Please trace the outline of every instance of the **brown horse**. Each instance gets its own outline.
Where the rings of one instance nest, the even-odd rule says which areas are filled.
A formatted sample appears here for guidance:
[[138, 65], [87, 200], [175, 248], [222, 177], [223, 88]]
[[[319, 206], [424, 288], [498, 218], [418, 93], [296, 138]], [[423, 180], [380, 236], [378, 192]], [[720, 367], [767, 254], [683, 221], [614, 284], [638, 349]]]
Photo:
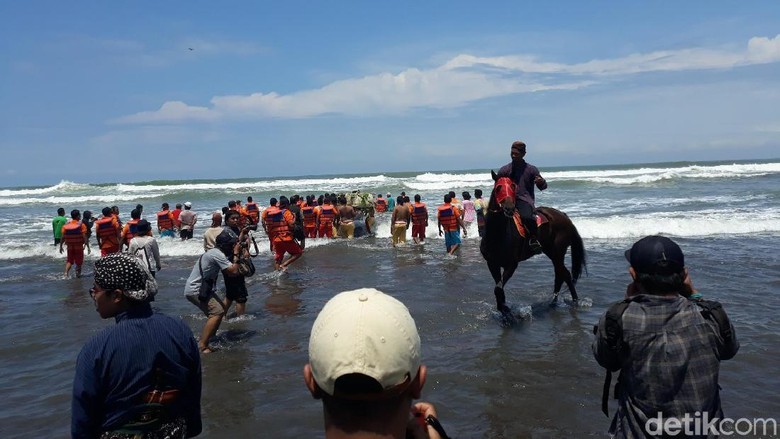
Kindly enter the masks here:
[[[496, 284], [494, 291], [498, 310], [504, 313], [510, 312], [505, 299], [504, 287], [513, 274], [520, 262], [533, 256], [526, 238], [520, 234], [515, 219], [515, 201], [516, 185], [509, 177], [499, 177], [491, 171], [492, 177], [495, 182], [485, 217], [485, 231], [480, 246], [480, 250], [487, 263], [491, 274]], [[585, 251], [582, 240], [575, 226], [564, 212], [549, 207], [540, 207], [536, 209], [537, 215], [543, 215], [547, 221], [538, 227], [538, 237], [543, 253], [549, 257], [553, 264], [555, 273], [553, 305], [557, 303], [559, 292], [564, 282], [567, 286], [574, 302], [578, 300], [575, 285], [586, 266]], [[564, 260], [568, 247], [571, 247], [572, 273], [565, 267]]]

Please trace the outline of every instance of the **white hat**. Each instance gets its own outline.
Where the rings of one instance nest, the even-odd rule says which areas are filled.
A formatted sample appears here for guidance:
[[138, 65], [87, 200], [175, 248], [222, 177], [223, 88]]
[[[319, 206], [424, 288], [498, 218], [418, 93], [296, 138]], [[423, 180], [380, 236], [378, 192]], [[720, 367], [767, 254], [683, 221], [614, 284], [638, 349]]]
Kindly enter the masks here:
[[364, 288], [340, 293], [328, 301], [313, 324], [309, 344], [309, 360], [314, 378], [320, 388], [330, 395], [334, 394], [336, 380], [344, 375], [358, 373], [374, 378], [385, 390], [416, 378], [420, 365], [420, 340], [415, 323], [405, 305], [396, 299], [373, 288]]
[[185, 201], [184, 206], [189, 208], [190, 207], [192, 206], [191, 202], [186, 202]]

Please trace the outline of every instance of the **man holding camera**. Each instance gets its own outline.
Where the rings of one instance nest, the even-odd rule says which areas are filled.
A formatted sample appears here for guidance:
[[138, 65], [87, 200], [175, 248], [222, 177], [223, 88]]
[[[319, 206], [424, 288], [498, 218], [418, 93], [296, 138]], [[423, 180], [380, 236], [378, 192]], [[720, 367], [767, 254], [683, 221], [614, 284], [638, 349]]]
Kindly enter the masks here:
[[228, 256], [232, 255], [237, 258], [242, 249], [240, 242], [246, 238], [246, 231], [242, 230], [237, 239], [233, 231], [224, 230], [217, 237], [215, 241], [215, 247], [208, 250], [200, 257], [194, 266], [190, 275], [186, 282], [184, 290], [185, 298], [201, 309], [208, 318], [203, 328], [199, 342], [200, 353], [210, 353], [214, 350], [209, 346], [209, 339], [214, 336], [226, 312], [227, 308], [225, 304], [216, 293], [216, 284], [220, 271], [226, 279], [240, 275], [239, 266], [236, 262], [232, 263], [228, 260]]
[[693, 289], [682, 251], [671, 239], [660, 236], [648, 236], [638, 241], [625, 254], [630, 264], [629, 273], [633, 280], [626, 291], [626, 299], [611, 306], [594, 329], [593, 353], [598, 363], [608, 370], [601, 407], [606, 415], [611, 372], [621, 370], [615, 390], [618, 408], [608, 432], [617, 438], [650, 437], [653, 421], [660, 416], [674, 422], [683, 421], [682, 427], [689, 431], [691, 418], [700, 414], [707, 419], [723, 418], [718, 381], [720, 361], [732, 358], [739, 349], [733, 327], [720, 303], [701, 299]]
[[[224, 231], [228, 231], [237, 241], [241, 251], [230, 254], [228, 259], [233, 263], [238, 263], [240, 258], [249, 258], [248, 248], [250, 240], [249, 231], [256, 227], [256, 225], [249, 225], [240, 230], [239, 226], [241, 219], [240, 212], [235, 210], [229, 210], [226, 215]], [[234, 276], [224, 276], [225, 290], [225, 311], [229, 310], [230, 307], [235, 300], [236, 303], [236, 315], [241, 316], [245, 314], [248, 295], [244, 274], [239, 274]]]

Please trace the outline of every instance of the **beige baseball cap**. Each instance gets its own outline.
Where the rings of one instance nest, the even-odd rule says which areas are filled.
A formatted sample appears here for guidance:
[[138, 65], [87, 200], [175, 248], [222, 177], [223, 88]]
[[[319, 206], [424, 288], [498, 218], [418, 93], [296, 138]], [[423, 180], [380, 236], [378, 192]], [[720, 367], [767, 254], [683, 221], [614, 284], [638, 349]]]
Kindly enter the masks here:
[[364, 288], [340, 293], [328, 301], [314, 322], [309, 340], [309, 360], [314, 378], [319, 387], [330, 395], [334, 395], [336, 380], [344, 375], [357, 373], [374, 378], [386, 391], [415, 378], [420, 366], [420, 340], [415, 323], [406, 306], [396, 299], [373, 288]]

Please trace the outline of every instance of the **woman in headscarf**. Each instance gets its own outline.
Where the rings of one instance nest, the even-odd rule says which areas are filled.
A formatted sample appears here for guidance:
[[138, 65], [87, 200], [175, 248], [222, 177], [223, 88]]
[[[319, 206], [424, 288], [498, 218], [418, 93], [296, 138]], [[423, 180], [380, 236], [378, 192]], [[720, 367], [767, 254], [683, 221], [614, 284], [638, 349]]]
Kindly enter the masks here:
[[162, 438], [182, 438], [195, 436], [202, 431], [200, 412], [201, 380], [200, 357], [196, 343], [189, 328], [181, 319], [154, 312], [150, 305], [157, 291], [157, 284], [146, 266], [136, 257], [125, 253], [114, 253], [95, 261], [94, 275], [95, 281], [90, 293], [101, 318], [115, 318], [116, 324], [106, 328], [91, 338], [82, 349], [78, 356], [73, 387], [71, 431], [74, 438], [123, 438], [127, 437]]

